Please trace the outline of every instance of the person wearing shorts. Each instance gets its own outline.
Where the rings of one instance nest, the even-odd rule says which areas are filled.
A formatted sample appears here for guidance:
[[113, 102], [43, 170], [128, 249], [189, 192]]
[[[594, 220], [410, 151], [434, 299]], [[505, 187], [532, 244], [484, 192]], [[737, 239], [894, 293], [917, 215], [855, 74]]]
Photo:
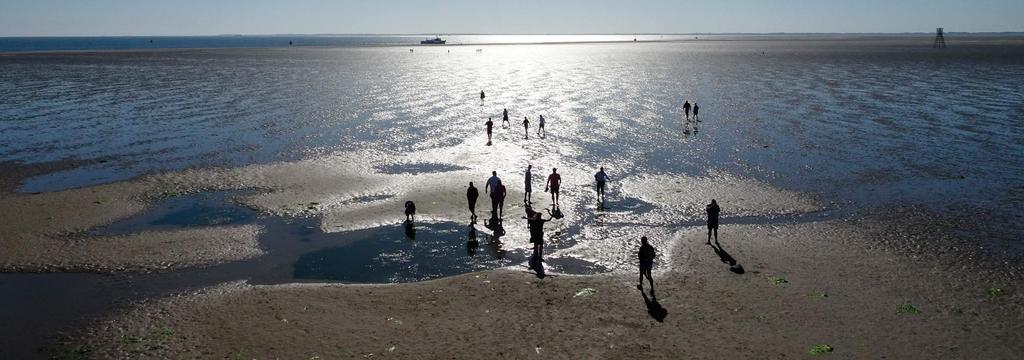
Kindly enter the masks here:
[[644, 276], [648, 279], [651, 289], [652, 297], [654, 294], [654, 288], [652, 275], [653, 263], [656, 256], [656, 252], [653, 246], [650, 245], [646, 236], [641, 236], [641, 245], [638, 252], [639, 268], [639, 282], [636, 289], [643, 290], [643, 285], [642, 287]]
[[560, 176], [557, 172], [557, 168], [553, 168], [552, 174], [549, 175], [545, 191], [550, 191], [552, 198], [552, 202], [556, 207], [558, 204], [561, 180]]
[[711, 244], [712, 232], [714, 233], [714, 237], [716, 245], [718, 242], [718, 226], [720, 209], [718, 205], [714, 199], [712, 199], [711, 203], [706, 206], [707, 219], [708, 235], [708, 239], [707, 244], [710, 245]]
[[543, 229], [544, 223], [552, 220], [551, 218], [544, 220], [540, 212], [532, 212], [531, 210], [526, 218], [528, 221], [528, 226], [530, 234], [530, 241], [533, 246], [533, 254], [530, 261], [531, 269], [541, 268], [540, 264], [543, 260], [544, 236], [544, 231]]

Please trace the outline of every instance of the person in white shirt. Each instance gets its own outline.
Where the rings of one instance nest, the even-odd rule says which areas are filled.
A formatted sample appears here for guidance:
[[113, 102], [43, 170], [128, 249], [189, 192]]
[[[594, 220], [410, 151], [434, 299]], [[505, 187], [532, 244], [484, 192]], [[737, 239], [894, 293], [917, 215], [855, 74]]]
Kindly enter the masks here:
[[498, 201], [496, 196], [497, 188], [501, 181], [499, 177], [496, 176], [496, 171], [492, 171], [492, 175], [487, 181], [485, 187], [485, 192], [487, 192], [490, 197], [492, 201], [492, 215], [497, 215]]

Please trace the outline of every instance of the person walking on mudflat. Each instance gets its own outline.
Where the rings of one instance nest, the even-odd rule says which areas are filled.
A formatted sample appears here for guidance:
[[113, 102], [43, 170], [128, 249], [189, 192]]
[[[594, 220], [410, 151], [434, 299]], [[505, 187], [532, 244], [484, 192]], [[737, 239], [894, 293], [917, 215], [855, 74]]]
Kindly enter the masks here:
[[699, 107], [697, 103], [695, 102], [693, 106], [693, 116], [695, 121], [700, 122], [699, 117]]
[[610, 179], [605, 172], [603, 167], [600, 167], [598, 172], [595, 174], [596, 188], [597, 193], [599, 202], [604, 200], [605, 196], [605, 192], [606, 182], [610, 180]]
[[690, 103], [687, 101], [686, 101], [683, 106], [684, 111], [687, 122], [690, 118], [690, 113], [691, 107]]
[[492, 171], [492, 175], [487, 181], [485, 188], [485, 192], [487, 192], [492, 201], [492, 217], [497, 214], [497, 210], [498, 204], [496, 196], [498, 184], [501, 182], [500, 178], [496, 176], [496, 171]]
[[524, 175], [525, 185], [524, 199], [524, 203], [528, 205], [531, 203], [532, 193], [532, 165], [528, 165], [528, 166]]
[[492, 136], [493, 122], [491, 118], [490, 117], [486, 123], [485, 122], [488, 140], [488, 144], [490, 144], [492, 140]]
[[498, 217], [501, 218], [503, 217], [503, 212], [504, 202], [507, 195], [507, 190], [500, 180], [497, 185], [497, 189], [496, 193], [497, 195], [498, 209]]
[[552, 199], [552, 202], [556, 207], [558, 204], [560, 190], [561, 178], [559, 174], [557, 174], [557, 168], [553, 168], [552, 172], [549, 176], [546, 184], [545, 191], [550, 191]]
[[542, 218], [542, 214], [538, 212], [529, 211], [527, 217], [523, 218], [528, 220], [528, 227], [530, 234], [530, 241], [533, 246], [533, 254], [530, 263], [530, 268], [533, 269], [540, 267], [539, 264], [543, 261], [544, 237], [544, 223], [553, 220], [550, 216], [546, 220]]
[[545, 128], [545, 119], [543, 115], [539, 116], [538, 124], [537, 135], [541, 137], [545, 136], [546, 135]]
[[470, 182], [466, 193], [469, 209], [471, 212], [471, 220], [475, 223], [477, 217], [475, 213], [475, 208], [477, 200], [479, 196], [478, 189], [474, 186], [473, 182]]
[[508, 117], [508, 112], [507, 108], [504, 108], [503, 111], [503, 119], [502, 126], [504, 127], [506, 123], [509, 124], [508, 126], [510, 126], [509, 116]]
[[710, 204], [706, 206], [707, 219], [708, 235], [708, 239], [707, 244], [711, 245], [712, 232], [714, 233], [714, 237], [716, 245], [718, 242], [718, 226], [720, 209], [718, 205], [714, 199], [712, 199]]
[[650, 245], [646, 236], [641, 236], [641, 245], [638, 252], [639, 268], [639, 282], [636, 289], [643, 291], [643, 285], [642, 287], [644, 276], [648, 279], [651, 289], [651, 294], [653, 298], [655, 292], [654, 289], [652, 274], [653, 263], [656, 256], [656, 252], [653, 246]]
[[529, 121], [527, 117], [524, 117], [523, 123], [524, 129], [524, 138], [528, 139], [528, 135], [529, 133], [528, 129], [529, 125]]

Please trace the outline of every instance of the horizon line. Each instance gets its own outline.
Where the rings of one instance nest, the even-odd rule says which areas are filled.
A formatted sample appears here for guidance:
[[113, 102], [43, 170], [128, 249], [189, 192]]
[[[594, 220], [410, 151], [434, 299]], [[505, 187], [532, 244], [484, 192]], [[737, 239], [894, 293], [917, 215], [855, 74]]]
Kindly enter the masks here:
[[[181, 35], [171, 34], [129, 34], [107, 35], [0, 35], [0, 38], [46, 38], [69, 37], [223, 37], [232, 36], [243, 37], [247, 36], [262, 37], [307, 36], [454, 36], [588, 36], [611, 35], [632, 36], [667, 35], [671, 36], [744, 35], [748, 36], [767, 35], [932, 35], [936, 32], [708, 32], [674, 33], [641, 32], [635, 33], [456, 33], [446, 33], [439, 33], [255, 33], [245, 34], [237, 33]], [[985, 31], [981, 32], [959, 31], [945, 31], [944, 34], [998, 35], [1024, 35], [1024, 30], [1020, 31]]]

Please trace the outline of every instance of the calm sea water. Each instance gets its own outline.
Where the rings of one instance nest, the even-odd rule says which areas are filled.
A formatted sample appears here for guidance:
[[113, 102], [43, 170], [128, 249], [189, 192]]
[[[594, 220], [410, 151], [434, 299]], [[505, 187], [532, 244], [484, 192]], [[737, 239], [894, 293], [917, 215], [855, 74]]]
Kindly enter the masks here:
[[[0, 52], [50, 51], [71, 50], [122, 50], [204, 48], [256, 48], [298, 46], [346, 46], [393, 46], [418, 45], [420, 41], [435, 36], [405, 35], [294, 35], [244, 36], [133, 36], [111, 37], [0, 37]], [[631, 41], [635, 38], [646, 41], [660, 41], [693, 39], [700, 36], [693, 35], [498, 35], [444, 35], [448, 45], [534, 43], [591, 42]], [[704, 38], [734, 39], [743, 37], [734, 35], [712, 35]]]
[[[930, 37], [792, 39], [765, 37], [650, 43], [491, 45], [448, 47], [362, 46], [293, 47], [0, 55], [0, 161], [32, 163], [66, 160], [99, 160], [77, 168], [29, 179], [20, 191], [48, 191], [127, 179], [146, 173], [204, 166], [232, 166], [302, 158], [342, 150], [412, 151], [480, 140], [483, 120], [507, 107], [514, 116], [545, 114], [551, 135], [547, 141], [521, 144], [532, 152], [557, 153], [574, 164], [605, 164], [621, 177], [642, 173], [679, 173], [697, 175], [718, 171], [759, 179], [779, 187], [810, 192], [828, 200], [868, 208], [896, 203], [921, 204], [954, 210], [980, 206], [1019, 235], [1024, 187], [1024, 41], [1015, 37], [950, 39], [950, 49], [932, 49]], [[681, 105], [686, 100], [699, 102], [703, 119], [698, 134], [684, 134]], [[524, 42], [514, 36], [478, 42]], [[239, 38], [239, 46], [273, 38]], [[482, 107], [478, 95], [482, 89], [489, 95]], [[201, 39], [182, 47], [203, 47]], [[389, 37], [384, 42], [419, 38]]]

